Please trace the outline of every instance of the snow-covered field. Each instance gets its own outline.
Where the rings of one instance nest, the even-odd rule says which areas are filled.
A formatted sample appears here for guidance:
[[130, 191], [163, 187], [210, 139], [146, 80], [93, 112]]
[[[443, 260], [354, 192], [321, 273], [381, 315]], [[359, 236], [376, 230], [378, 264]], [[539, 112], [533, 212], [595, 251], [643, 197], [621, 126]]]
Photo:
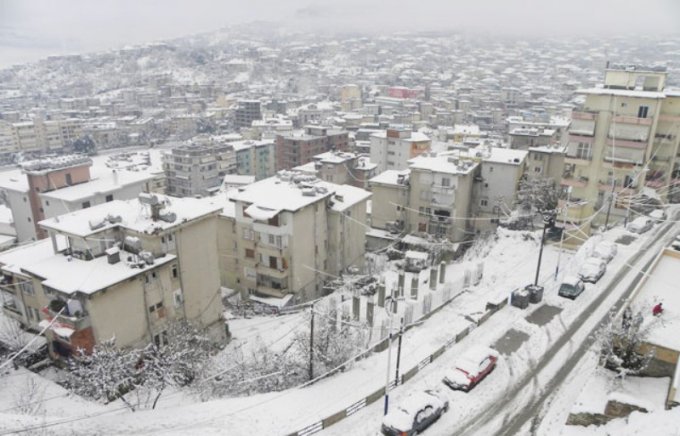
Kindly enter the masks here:
[[[359, 361], [346, 371], [307, 387], [237, 398], [222, 398], [201, 403], [182, 392], [164, 394], [157, 410], [130, 413], [114, 403], [106, 407], [90, 404], [91, 408], [73, 406], [76, 415], [64, 414], [48, 402], [44, 402], [44, 413], [41, 417], [18, 416], [12, 411], [0, 409], [0, 429], [8, 430], [20, 428], [19, 423], [41, 425], [48, 423], [58, 424], [55, 430], [88, 433], [93, 429], [102, 434], [289, 434], [345, 408], [384, 385], [387, 359], [384, 351]], [[644, 237], [627, 246], [619, 246], [619, 253], [600, 282], [591, 286], [575, 301], [564, 300], [556, 295], [558, 283], [553, 280], [559, 251], [556, 246], [545, 246], [540, 282], [546, 286], [544, 303], [562, 310], [547, 324], [539, 327], [524, 318], [538, 308], [535, 304], [526, 310], [506, 306], [461, 341], [452, 346], [439, 358], [419, 372], [403, 386], [399, 386], [390, 393], [391, 404], [396, 404], [411, 391], [435, 387], [449, 398], [451, 409], [427, 434], [449, 434], [462, 428], [466, 420], [494, 404], [508, 401], [504, 394], [522, 375], [526, 375], [554, 341], [596, 296], [601, 287], [609, 283], [618, 270], [642, 245]], [[470, 320], [484, 311], [487, 301], [533, 281], [538, 253], [538, 238], [525, 237], [525, 233], [500, 230], [498, 240], [462, 263], [449, 266], [446, 279], [456, 280], [467, 266], [484, 259], [486, 273], [482, 281], [418, 326], [404, 334], [401, 364], [402, 373], [411, 368], [445, 344], [457, 332], [472, 324]], [[510, 329], [526, 333], [529, 337], [516, 352], [501, 357], [497, 370], [468, 394], [448, 390], [440, 381], [453, 358], [472, 345], [492, 345]], [[259, 317], [234, 323], [235, 334], [243, 343], [252, 338], [266, 335], [265, 344], [298, 325], [297, 314], [278, 318]], [[382, 413], [382, 401], [377, 401], [327, 429], [323, 434], [377, 434]], [[576, 255], [563, 253], [560, 276], [575, 272], [584, 258], [590, 244], [586, 244]], [[17, 390], [16, 386], [0, 390], [4, 402]], [[615, 228], [606, 235], [607, 240], [615, 240], [623, 231]], [[540, 389], [548, 380], [531, 379], [532, 389]], [[390, 372], [394, 372], [395, 356], [393, 352]], [[554, 370], [561, 362], [553, 362]]]

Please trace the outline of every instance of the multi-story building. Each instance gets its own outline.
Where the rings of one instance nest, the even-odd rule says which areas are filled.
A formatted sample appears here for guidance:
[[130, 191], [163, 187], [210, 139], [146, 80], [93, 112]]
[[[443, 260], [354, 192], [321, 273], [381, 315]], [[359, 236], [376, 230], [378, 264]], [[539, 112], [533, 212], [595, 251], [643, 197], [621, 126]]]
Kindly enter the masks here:
[[246, 128], [251, 128], [253, 121], [262, 119], [261, 106], [261, 102], [257, 100], [238, 100], [238, 106], [234, 113], [234, 124], [237, 129]]
[[[569, 210], [569, 220], [578, 225], [612, 202], [611, 216], [615, 219], [626, 215], [630, 199], [644, 186], [656, 189], [661, 197], [677, 201], [672, 187], [679, 177], [680, 172], [678, 154], [680, 139], [680, 90], [670, 90], [665, 87], [667, 73], [664, 68], [610, 65], [605, 71], [604, 84], [600, 87], [578, 90], [579, 94], [585, 96], [584, 106], [572, 114], [562, 185], [572, 187], [571, 197], [574, 201]], [[605, 221], [605, 213], [594, 216], [593, 223], [598, 225]]]
[[371, 194], [365, 190], [347, 185], [338, 185], [321, 181], [315, 177], [292, 171], [281, 171], [277, 175], [239, 189], [228, 202], [220, 216], [219, 245], [220, 266], [223, 284], [241, 292], [244, 297], [251, 295], [289, 300], [291, 294], [297, 302], [322, 296], [323, 285], [330, 277], [338, 275], [351, 266], [363, 267], [366, 226], [366, 203]]
[[367, 190], [369, 180], [376, 175], [377, 165], [370, 162], [368, 158], [351, 152], [331, 151], [314, 156], [313, 161], [294, 169], [317, 177], [328, 182], [342, 185], [346, 184], [362, 188]]
[[412, 132], [411, 129], [404, 127], [391, 127], [386, 130], [375, 133], [370, 136], [370, 158], [373, 163], [377, 165], [377, 169], [378, 173], [389, 170], [403, 170], [407, 168], [409, 160], [414, 158], [419, 155], [430, 150], [431, 144], [430, 138], [426, 135], [420, 132]]
[[0, 287], [4, 301], [3, 308], [6, 315], [16, 319], [28, 328], [45, 330], [52, 358], [66, 358], [80, 349], [90, 352], [94, 345], [114, 337], [118, 346], [142, 346], [153, 341], [159, 345], [166, 341], [168, 324], [174, 320], [186, 319], [204, 328], [213, 339], [222, 340], [225, 334], [222, 317], [216, 238], [217, 216], [222, 207], [209, 199], [182, 199], [142, 193], [137, 200], [115, 201], [42, 221], [41, 225], [51, 238], [5, 252], [0, 257], [4, 279]]
[[[475, 202], [473, 213], [478, 217], [494, 217], [499, 218], [510, 211], [515, 207], [516, 197], [520, 182], [526, 171], [526, 166], [528, 151], [494, 147], [480, 146], [469, 151], [477, 158], [481, 160], [481, 169], [476, 190], [474, 194]], [[478, 228], [490, 222], [484, 220], [480, 220], [476, 223]]]
[[134, 199], [139, 193], [148, 191], [153, 175], [146, 173], [121, 170], [108, 170], [98, 171], [96, 177], [92, 177], [90, 171], [92, 159], [81, 155], [67, 155], [58, 157], [48, 158], [27, 162], [22, 165], [23, 175], [11, 176], [0, 182], [0, 189], [4, 201], [12, 211], [14, 224], [19, 242], [41, 239], [48, 235], [38, 224], [41, 220], [117, 199]]
[[556, 144], [547, 146], [529, 147], [526, 162], [526, 174], [529, 179], [536, 179], [540, 178], [552, 180], [559, 185], [563, 173], [566, 150], [566, 146]]
[[276, 136], [276, 170], [287, 170], [311, 162], [316, 155], [333, 150], [345, 151], [348, 149], [349, 139], [347, 131], [318, 126], [308, 126], [302, 131], [296, 131]]
[[166, 176], [166, 188], [168, 194], [181, 197], [192, 196], [202, 196], [211, 195], [218, 191], [226, 174], [235, 174], [237, 170], [234, 149], [231, 144], [207, 139], [174, 148], [163, 156], [163, 163]]
[[275, 145], [274, 141], [268, 140], [244, 140], [231, 142], [235, 152], [236, 164], [236, 173], [240, 175], [253, 175], [257, 181], [275, 175]]

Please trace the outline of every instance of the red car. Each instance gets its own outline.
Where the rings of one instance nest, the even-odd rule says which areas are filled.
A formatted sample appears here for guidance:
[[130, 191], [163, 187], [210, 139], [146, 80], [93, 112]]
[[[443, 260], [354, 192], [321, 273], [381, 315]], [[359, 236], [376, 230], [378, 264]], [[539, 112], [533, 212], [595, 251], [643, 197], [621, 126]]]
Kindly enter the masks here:
[[498, 354], [496, 351], [486, 347], [475, 347], [467, 351], [456, 361], [452, 370], [448, 371], [443, 381], [450, 388], [456, 390], [461, 390], [467, 392], [470, 390], [489, 374], [495, 368], [498, 358]]

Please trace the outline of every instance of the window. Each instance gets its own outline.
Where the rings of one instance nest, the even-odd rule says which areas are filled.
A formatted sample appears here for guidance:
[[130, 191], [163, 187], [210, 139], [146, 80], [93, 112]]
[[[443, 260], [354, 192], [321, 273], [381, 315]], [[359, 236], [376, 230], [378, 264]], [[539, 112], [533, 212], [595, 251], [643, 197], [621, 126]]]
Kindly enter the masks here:
[[24, 281], [19, 283], [19, 287], [23, 293], [29, 295], [33, 295], [35, 294], [33, 284], [31, 281]]
[[538, 167], [534, 167], [534, 172], [536, 173], [540, 173], [542, 172], [542, 168], [537, 166]]
[[648, 112], [648, 106], [639, 106], [638, 113], [638, 118], [647, 118]]
[[444, 177], [443, 179], [442, 177], [441, 185], [444, 187], [449, 187], [450, 185], [450, 179], [446, 177]]
[[255, 253], [253, 249], [247, 249], [249, 248], [245, 249], [245, 257], [247, 258], [254, 259], [255, 255]]
[[484, 207], [488, 206], [488, 200], [486, 199], [481, 199], [480, 204], [483, 208]]
[[494, 170], [493, 166], [490, 166], [489, 168], [489, 172], [493, 172], [493, 168]]
[[[163, 303], [161, 302], [156, 303], [156, 304], [149, 306], [149, 312], [152, 313], [160, 311], [163, 307]], [[158, 316], [163, 316], [161, 315], [160, 315]]]
[[89, 208], [91, 206], [90, 201], [86, 201], [82, 203], [82, 209]]
[[153, 336], [154, 343], [156, 347], [160, 347], [168, 344], [168, 340], [167, 333], [166, 331], [163, 331]]
[[32, 221], [30, 217], [27, 217], [27, 221], [29, 222], [33, 222]]
[[277, 258], [273, 256], [269, 256], [269, 267], [273, 269], [277, 269]]
[[270, 245], [274, 245], [276, 240], [275, 235], [269, 234], [268, 237], [268, 241]]
[[591, 144], [580, 142], [579, 141], [576, 152], [576, 157], [580, 159], [583, 159], [590, 160], [591, 156], [590, 155], [591, 150], [590, 145]]
[[65, 176], [66, 184], [68, 185], [72, 185], [72, 177], [70, 173], [67, 173]]
[[173, 278], [177, 278], [178, 276], [178, 267], [176, 264], [171, 266], [173, 267], [171, 268], [172, 272], [172, 276]]
[[276, 246], [280, 248], [282, 247], [282, 237], [280, 236], [276, 236]]
[[110, 194], [106, 196], [105, 200], [106, 202], [110, 202], [113, 201], [113, 194]]
[[243, 230], [243, 238], [247, 240], [253, 240], [254, 238], [254, 232], [251, 230], [246, 228], [244, 229]]

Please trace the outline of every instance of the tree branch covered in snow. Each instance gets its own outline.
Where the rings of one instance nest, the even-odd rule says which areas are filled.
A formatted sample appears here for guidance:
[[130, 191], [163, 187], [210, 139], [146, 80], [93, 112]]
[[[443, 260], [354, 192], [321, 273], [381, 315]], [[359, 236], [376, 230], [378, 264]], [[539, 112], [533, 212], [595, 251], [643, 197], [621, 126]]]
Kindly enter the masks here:
[[635, 308], [627, 307], [621, 318], [617, 318], [612, 312], [605, 324], [600, 330], [598, 335], [603, 363], [605, 367], [616, 372], [619, 378], [624, 378], [629, 375], [638, 375], [644, 371], [655, 354], [655, 350], [651, 349], [645, 353], [641, 353], [641, 346], [656, 322], [656, 318], [650, 322], [645, 323], [644, 314], [652, 312], [646, 308]]

